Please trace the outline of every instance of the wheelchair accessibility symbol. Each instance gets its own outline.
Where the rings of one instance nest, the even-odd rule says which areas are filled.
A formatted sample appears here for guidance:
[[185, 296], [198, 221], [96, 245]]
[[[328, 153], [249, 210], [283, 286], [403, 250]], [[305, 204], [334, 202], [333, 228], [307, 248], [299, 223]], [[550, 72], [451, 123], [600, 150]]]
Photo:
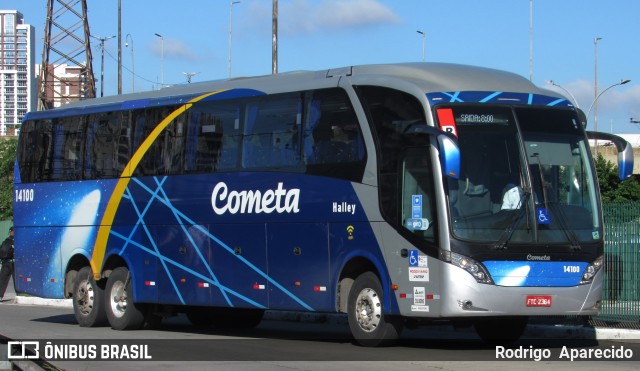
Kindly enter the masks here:
[[538, 224], [545, 225], [546, 225], [550, 224], [550, 220], [548, 212], [545, 208], [536, 208], [536, 212], [537, 216]]
[[409, 266], [418, 266], [418, 250], [410, 250], [409, 253]]

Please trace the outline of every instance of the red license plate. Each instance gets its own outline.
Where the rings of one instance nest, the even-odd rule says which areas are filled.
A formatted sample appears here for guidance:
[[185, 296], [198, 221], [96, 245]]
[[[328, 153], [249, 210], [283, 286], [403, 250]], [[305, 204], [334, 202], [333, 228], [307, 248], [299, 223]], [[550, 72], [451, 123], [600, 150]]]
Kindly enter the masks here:
[[526, 298], [526, 306], [529, 307], [551, 307], [552, 305], [552, 296], [548, 295], [528, 295]]

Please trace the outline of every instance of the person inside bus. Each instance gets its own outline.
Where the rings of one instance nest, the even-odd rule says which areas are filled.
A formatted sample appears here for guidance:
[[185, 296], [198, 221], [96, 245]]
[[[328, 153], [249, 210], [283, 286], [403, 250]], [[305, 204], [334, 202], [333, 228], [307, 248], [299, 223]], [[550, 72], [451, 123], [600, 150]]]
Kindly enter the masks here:
[[512, 210], [521, 209], [523, 201], [523, 196], [524, 192], [521, 187], [513, 183], [509, 183], [504, 189], [501, 210]]
[[349, 126], [338, 122], [319, 127], [316, 133], [316, 141], [315, 150], [316, 158], [318, 163], [331, 163], [348, 162], [356, 160], [355, 141], [351, 139], [347, 131]]

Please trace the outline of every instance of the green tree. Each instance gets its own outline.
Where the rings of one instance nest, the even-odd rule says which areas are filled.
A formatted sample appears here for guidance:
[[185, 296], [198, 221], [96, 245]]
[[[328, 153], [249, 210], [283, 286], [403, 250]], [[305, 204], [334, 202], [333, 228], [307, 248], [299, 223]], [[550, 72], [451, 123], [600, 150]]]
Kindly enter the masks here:
[[602, 201], [606, 203], [615, 202], [623, 202], [636, 201], [640, 200], [640, 184], [637, 178], [633, 177], [629, 180], [621, 181], [618, 176], [618, 167], [611, 162], [606, 160], [601, 154], [598, 154], [595, 163], [601, 194]]
[[14, 166], [16, 156], [17, 140], [13, 138], [0, 141], [0, 220], [8, 220], [13, 218], [13, 204]]

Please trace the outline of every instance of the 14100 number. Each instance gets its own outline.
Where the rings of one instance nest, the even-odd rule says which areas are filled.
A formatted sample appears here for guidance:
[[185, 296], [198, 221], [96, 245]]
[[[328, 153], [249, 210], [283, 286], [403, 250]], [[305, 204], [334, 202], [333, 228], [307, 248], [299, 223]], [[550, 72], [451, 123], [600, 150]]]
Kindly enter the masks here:
[[32, 202], [34, 199], [34, 190], [32, 189], [18, 189], [16, 190], [15, 191], [15, 202]]

